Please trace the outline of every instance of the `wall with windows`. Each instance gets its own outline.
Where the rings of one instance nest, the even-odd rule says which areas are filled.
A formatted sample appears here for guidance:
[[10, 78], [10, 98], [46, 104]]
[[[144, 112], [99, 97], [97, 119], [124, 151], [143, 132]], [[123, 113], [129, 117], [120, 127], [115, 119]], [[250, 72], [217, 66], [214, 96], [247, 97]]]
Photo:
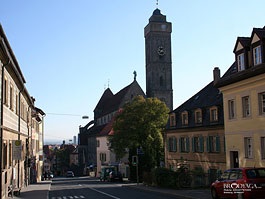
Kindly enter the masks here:
[[[238, 167], [251, 166], [265, 166], [265, 161], [264, 157], [265, 151], [264, 141], [265, 135], [265, 74], [264, 74], [235, 83], [222, 88], [224, 99], [225, 128], [227, 152], [227, 167], [229, 168], [234, 167], [236, 161], [238, 161]], [[233, 158], [231, 155], [233, 151], [238, 153], [238, 157]]]
[[99, 177], [99, 172], [101, 171], [101, 167], [104, 165], [110, 165], [114, 162], [116, 161], [116, 157], [114, 153], [109, 150], [109, 146], [108, 137], [106, 136], [98, 136], [97, 139], [97, 168], [98, 174], [97, 174]]
[[167, 168], [171, 168], [173, 170], [177, 170], [184, 161], [189, 169], [202, 169], [206, 173], [211, 169], [221, 170], [225, 170], [226, 166], [225, 149], [225, 140], [224, 133], [223, 129], [217, 129], [211, 130], [206, 128], [197, 131], [181, 132], [182, 131], [174, 132], [174, 131], [167, 133], [166, 150], [166, 164]]

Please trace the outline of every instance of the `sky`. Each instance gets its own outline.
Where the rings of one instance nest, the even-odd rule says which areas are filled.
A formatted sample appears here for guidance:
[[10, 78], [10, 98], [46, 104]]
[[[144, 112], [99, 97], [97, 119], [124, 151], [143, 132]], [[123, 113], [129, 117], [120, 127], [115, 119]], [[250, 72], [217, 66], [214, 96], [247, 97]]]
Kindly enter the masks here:
[[[145, 79], [145, 51], [144, 28], [156, 7], [167, 17], [167, 21], [172, 23], [172, 33], [171, 38], [172, 48], [173, 106], [174, 110], [213, 80], [213, 67], [219, 67], [222, 76], [235, 60], [233, 52], [237, 36], [250, 37], [253, 28], [261, 28], [265, 26], [265, 0], [158, 0], [158, 6], [156, 0], [27, 0], [1, 0], [0, 9], [0, 21], [26, 81], [26, 87], [31, 96], [36, 99], [35, 106], [41, 109], [46, 113], [44, 135], [45, 141], [55, 140], [59, 142], [72, 140], [79, 133], [79, 126], [83, 126], [93, 119], [94, 115], [93, 111], [105, 89], [109, 87], [115, 94], [133, 81], [133, 72], [137, 71], [137, 80], [144, 91], [146, 90]], [[82, 116], [89, 116], [89, 119], [82, 119]]]

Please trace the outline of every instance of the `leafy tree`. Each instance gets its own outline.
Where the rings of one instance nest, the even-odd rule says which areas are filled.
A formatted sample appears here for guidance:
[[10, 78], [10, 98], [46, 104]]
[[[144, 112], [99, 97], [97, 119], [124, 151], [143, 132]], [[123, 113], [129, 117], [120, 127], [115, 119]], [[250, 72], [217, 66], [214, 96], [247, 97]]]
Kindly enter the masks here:
[[113, 125], [114, 133], [113, 135], [109, 137], [110, 147], [116, 154], [117, 158], [121, 158], [129, 151], [129, 156], [130, 158], [137, 153], [137, 148], [141, 147], [144, 154], [139, 157], [141, 163], [142, 171], [149, 171], [153, 168], [160, 165], [161, 160], [163, 155], [163, 141], [162, 132], [164, 131], [168, 118], [168, 114], [169, 110], [165, 104], [165, 103], [156, 98], [146, 98], [139, 96], [134, 98], [132, 102], [125, 104], [120, 114], [118, 114]]

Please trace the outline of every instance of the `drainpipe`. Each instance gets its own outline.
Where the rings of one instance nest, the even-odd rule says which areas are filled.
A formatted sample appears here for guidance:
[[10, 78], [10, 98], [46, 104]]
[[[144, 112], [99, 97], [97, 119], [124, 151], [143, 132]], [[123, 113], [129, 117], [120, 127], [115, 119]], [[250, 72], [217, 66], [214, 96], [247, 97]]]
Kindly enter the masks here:
[[5, 67], [7, 67], [11, 62], [9, 58], [7, 65], [6, 63], [6, 65], [2, 65], [1, 70], [2, 68], [1, 81], [1, 113], [0, 126], [1, 124], [0, 129], [0, 158], [1, 161], [0, 166], [0, 170], [1, 174], [0, 179], [0, 193], [2, 197], [2, 184], [3, 186], [2, 179], [2, 170], [3, 172], [2, 164], [3, 164], [2, 160], [3, 156], [2, 157], [3, 148], [2, 150], [3, 140], [3, 103], [4, 105], [3, 100], [4, 93], [3, 95], [4, 84], [3, 86], [4, 82], [4, 71]]

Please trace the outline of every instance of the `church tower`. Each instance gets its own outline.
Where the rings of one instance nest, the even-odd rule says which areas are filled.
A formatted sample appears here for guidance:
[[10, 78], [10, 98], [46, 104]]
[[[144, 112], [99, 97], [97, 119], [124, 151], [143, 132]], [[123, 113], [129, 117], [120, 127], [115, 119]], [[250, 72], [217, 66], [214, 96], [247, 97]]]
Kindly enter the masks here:
[[162, 101], [164, 101], [170, 110], [173, 110], [173, 101], [172, 78], [172, 69], [171, 46], [171, 37], [172, 27], [171, 23], [166, 21], [166, 16], [161, 14], [160, 10], [156, 9], [151, 16], [147, 25], [144, 29], [145, 43], [146, 65], [146, 93], [147, 97], [156, 97]]

